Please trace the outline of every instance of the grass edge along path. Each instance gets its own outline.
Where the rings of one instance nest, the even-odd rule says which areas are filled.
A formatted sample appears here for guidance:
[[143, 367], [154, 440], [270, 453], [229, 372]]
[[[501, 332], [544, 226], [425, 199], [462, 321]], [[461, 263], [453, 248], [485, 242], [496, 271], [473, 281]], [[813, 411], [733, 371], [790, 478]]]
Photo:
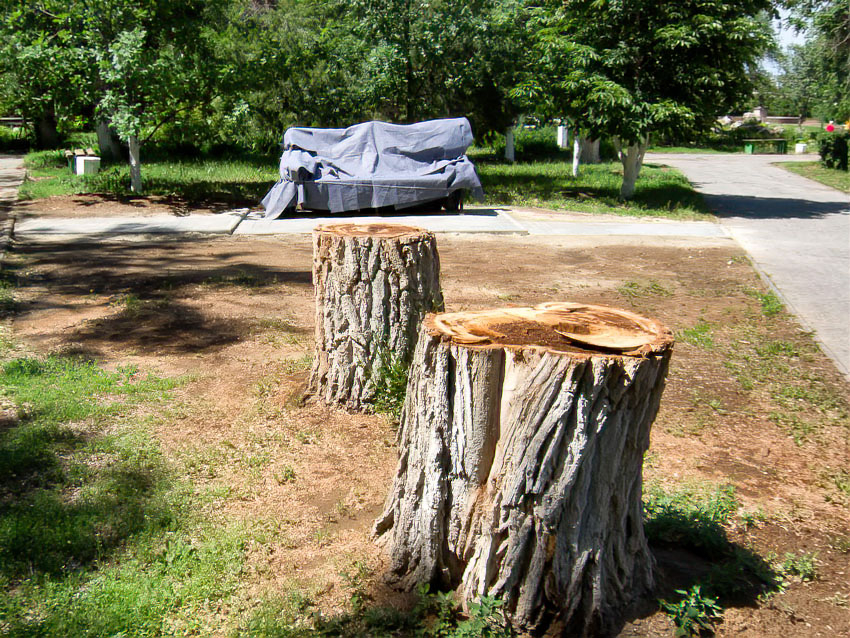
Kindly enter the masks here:
[[[572, 177], [572, 164], [563, 154], [547, 159], [509, 163], [477, 149], [470, 149], [485, 191], [485, 204], [493, 206], [508, 205], [533, 206], [562, 210], [640, 217], [646, 216], [688, 220], [714, 220], [703, 199], [680, 172], [668, 166], [647, 164], [643, 167], [634, 198], [627, 202], [618, 202], [618, 195], [622, 177], [622, 167], [617, 161], [581, 166], [577, 177]], [[256, 205], [278, 177], [276, 163], [257, 157], [238, 158], [152, 159], [143, 165], [142, 172], [146, 195], [174, 197], [191, 202], [224, 201], [242, 205]], [[19, 199], [30, 200], [56, 196], [94, 193], [120, 197], [129, 195], [129, 169], [123, 165], [105, 166], [101, 172], [92, 176], [70, 175], [64, 158], [59, 151], [37, 151], [25, 156], [28, 178], [19, 191]]]
[[845, 193], [850, 193], [850, 172], [827, 168], [823, 166], [818, 162], [779, 162], [774, 165], [804, 177]]

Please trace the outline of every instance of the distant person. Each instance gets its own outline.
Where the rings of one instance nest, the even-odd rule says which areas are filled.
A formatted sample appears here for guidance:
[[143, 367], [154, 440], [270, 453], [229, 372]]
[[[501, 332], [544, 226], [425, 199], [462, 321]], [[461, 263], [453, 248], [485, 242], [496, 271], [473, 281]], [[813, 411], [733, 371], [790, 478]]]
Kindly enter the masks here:
[[825, 130], [828, 132], [833, 132], [835, 131], [835, 127], [834, 122], [833, 120], [829, 120], [831, 121], [826, 125]]

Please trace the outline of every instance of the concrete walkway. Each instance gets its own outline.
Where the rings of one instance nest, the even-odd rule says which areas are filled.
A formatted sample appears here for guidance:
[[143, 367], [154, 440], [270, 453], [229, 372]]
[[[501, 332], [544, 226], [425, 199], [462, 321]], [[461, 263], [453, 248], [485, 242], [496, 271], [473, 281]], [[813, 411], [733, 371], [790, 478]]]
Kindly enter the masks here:
[[12, 226], [14, 221], [11, 216], [12, 205], [17, 199], [17, 190], [24, 178], [23, 158], [19, 156], [0, 155], [0, 260], [2, 260], [9, 244]]
[[850, 377], [850, 196], [775, 166], [774, 162], [817, 160], [817, 156], [730, 155], [707, 154], [647, 154], [646, 164], [663, 163], [681, 170], [699, 191], [703, 193], [735, 240], [748, 252], [757, 267], [807, 329], [813, 330], [818, 341], [844, 374]]

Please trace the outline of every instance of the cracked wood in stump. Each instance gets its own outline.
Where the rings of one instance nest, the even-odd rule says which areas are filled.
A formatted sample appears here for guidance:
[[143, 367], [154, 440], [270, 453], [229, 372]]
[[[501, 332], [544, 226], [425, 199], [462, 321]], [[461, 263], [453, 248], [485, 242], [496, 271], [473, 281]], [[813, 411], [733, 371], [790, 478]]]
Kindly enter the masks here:
[[316, 301], [315, 356], [307, 392], [329, 403], [353, 409], [366, 409], [374, 394], [374, 376], [384, 357], [408, 362], [415, 346], [421, 322], [426, 313], [443, 310], [438, 251], [433, 234], [421, 228], [387, 224], [330, 224], [318, 226], [313, 233], [313, 279]]
[[389, 548], [391, 564], [387, 579], [405, 590], [424, 582], [457, 590], [465, 603], [482, 595], [500, 597], [513, 624], [521, 630], [558, 632], [572, 636], [610, 633], [628, 604], [651, 591], [653, 563], [642, 528], [642, 462], [660, 400], [673, 343], [672, 333], [656, 321], [613, 308], [570, 303], [551, 303], [532, 307], [431, 315], [425, 318], [415, 351], [399, 433], [399, 464], [384, 512], [373, 530]]

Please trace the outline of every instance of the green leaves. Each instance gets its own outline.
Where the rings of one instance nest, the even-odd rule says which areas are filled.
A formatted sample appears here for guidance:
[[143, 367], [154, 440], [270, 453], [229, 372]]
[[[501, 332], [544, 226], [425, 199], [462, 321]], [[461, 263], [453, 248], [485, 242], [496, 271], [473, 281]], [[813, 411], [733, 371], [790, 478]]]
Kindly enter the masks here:
[[712, 631], [714, 623], [722, 617], [722, 608], [717, 604], [717, 600], [704, 595], [701, 591], [700, 585], [695, 585], [689, 590], [675, 590], [683, 598], [675, 604], [665, 601], [659, 601], [661, 608], [670, 616], [676, 627], [674, 636], [687, 638], [699, 636], [703, 630]]

